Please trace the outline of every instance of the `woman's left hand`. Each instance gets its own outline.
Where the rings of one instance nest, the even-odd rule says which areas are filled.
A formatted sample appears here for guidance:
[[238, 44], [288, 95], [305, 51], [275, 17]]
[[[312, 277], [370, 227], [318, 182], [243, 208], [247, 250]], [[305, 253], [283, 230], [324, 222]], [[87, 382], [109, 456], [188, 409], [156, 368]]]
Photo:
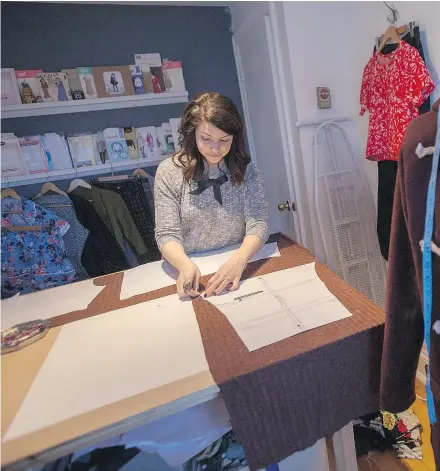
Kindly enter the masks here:
[[214, 294], [219, 295], [227, 288], [228, 291], [233, 291], [238, 289], [240, 280], [247, 263], [245, 261], [235, 254], [224, 264], [220, 268], [213, 277], [209, 280], [207, 289], [205, 295], [210, 296]]

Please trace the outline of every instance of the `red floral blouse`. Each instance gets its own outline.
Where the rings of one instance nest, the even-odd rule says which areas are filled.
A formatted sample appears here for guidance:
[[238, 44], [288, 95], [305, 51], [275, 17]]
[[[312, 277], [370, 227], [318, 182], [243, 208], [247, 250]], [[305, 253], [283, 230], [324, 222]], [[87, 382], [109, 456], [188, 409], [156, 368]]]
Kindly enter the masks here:
[[375, 161], [392, 160], [398, 160], [398, 154], [406, 130], [411, 120], [418, 116], [418, 109], [430, 94], [435, 87], [425, 64], [418, 51], [413, 47], [402, 40], [394, 52], [387, 55], [379, 54], [375, 52], [365, 67], [363, 75], [360, 98], [361, 110], [360, 114], [363, 115], [367, 109], [370, 114], [368, 138], [366, 153], [367, 159]]

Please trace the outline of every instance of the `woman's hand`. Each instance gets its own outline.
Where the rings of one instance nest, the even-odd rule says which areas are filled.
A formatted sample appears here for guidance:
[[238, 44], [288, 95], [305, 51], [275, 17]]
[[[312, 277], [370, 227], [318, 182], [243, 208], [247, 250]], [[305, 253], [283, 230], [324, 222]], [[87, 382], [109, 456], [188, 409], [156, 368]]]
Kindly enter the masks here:
[[247, 263], [238, 253], [235, 253], [226, 263], [222, 265], [215, 275], [209, 280], [207, 289], [205, 295], [210, 296], [213, 294], [219, 295], [226, 289], [229, 291], [233, 291], [238, 289], [240, 280]]
[[196, 297], [200, 296], [199, 289], [199, 282], [201, 275], [200, 271], [196, 264], [189, 259], [184, 263], [179, 273], [176, 284], [179, 297], [183, 298], [187, 296]]

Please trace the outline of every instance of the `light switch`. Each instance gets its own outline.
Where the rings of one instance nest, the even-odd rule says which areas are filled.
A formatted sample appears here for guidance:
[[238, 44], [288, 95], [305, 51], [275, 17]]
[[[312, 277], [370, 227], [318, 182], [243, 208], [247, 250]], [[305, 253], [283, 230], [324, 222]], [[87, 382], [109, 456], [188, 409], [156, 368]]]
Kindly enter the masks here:
[[331, 108], [331, 100], [330, 89], [326, 87], [318, 87], [316, 88], [317, 94], [317, 99], [318, 109], [327, 109]]

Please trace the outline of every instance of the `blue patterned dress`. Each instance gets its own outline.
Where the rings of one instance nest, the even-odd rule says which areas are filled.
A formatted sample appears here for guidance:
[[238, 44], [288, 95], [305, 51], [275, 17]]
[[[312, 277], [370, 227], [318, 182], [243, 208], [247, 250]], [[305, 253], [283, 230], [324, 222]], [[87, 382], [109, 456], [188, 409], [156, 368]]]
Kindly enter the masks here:
[[[10, 296], [18, 292], [24, 294], [66, 284], [72, 282], [75, 277], [74, 267], [67, 257], [64, 243], [62, 238], [69, 228], [69, 224], [58, 217], [51, 211], [42, 207], [28, 199], [16, 199], [8, 197], [1, 200], [1, 222], [2, 234], [1, 243], [2, 247], [1, 260], [1, 284], [2, 298]], [[43, 230], [39, 231], [26, 231], [16, 232], [8, 229], [14, 226], [42, 226]]]

